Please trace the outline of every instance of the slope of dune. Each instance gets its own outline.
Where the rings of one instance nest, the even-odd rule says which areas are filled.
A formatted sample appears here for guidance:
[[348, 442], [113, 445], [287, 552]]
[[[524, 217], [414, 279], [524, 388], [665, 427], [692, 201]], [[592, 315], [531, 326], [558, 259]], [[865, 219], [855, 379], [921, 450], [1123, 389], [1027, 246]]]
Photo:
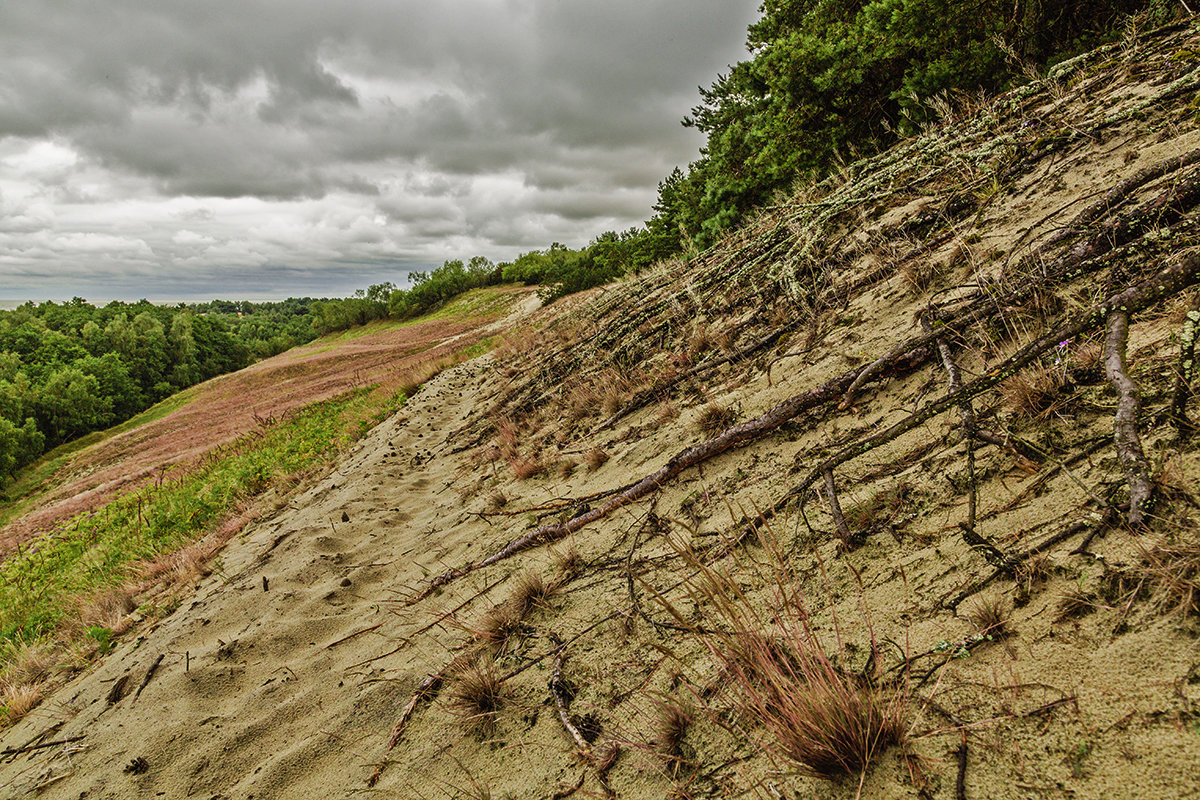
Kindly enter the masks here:
[[[1178, 409], [1192, 366], [1180, 353], [1199, 280], [1200, 134], [1192, 101], [1200, 87], [1200, 33], [1180, 25], [1095, 51], [985, 105], [948, 111], [944, 123], [779, 204], [712, 250], [537, 312], [495, 352], [443, 371], [365, 438], [329, 476], [234, 539], [179, 609], [134, 628], [110, 653], [1, 735], [0, 796], [61, 798], [564, 797], [964, 798], [1189, 797], [1200, 792], [1200, 537], [1196, 517], [1200, 451]], [[801, 723], [859, 701], [877, 710], [868, 762], [840, 770], [801, 759], [814, 743]], [[1113, 440], [1120, 396], [1104, 373], [1111, 353], [1141, 392], [1136, 424], [1154, 497], [1145, 524], [1132, 525], [1128, 443]], [[788, 705], [832, 688], [834, 707]], [[1129, 314], [1128, 345], [1112, 333]]]

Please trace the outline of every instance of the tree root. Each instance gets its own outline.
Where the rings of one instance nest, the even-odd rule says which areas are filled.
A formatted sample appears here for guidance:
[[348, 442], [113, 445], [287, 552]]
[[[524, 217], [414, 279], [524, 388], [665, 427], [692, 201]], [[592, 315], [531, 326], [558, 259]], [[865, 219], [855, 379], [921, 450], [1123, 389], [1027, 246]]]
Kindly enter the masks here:
[[1108, 314], [1105, 350], [1105, 374], [1119, 397], [1113, 427], [1114, 443], [1119, 460], [1127, 475], [1130, 491], [1129, 525], [1136, 527], [1143, 524], [1145, 510], [1150, 502], [1153, 489], [1149, 474], [1149, 466], [1142, 448], [1137, 426], [1140, 407], [1140, 400], [1137, 386], [1128, 375], [1126, 367], [1126, 350], [1129, 322], [1129, 311], [1123, 306], [1117, 306]]
[[1127, 314], [1142, 310], [1200, 281], [1200, 257], [1193, 250], [1176, 263], [1162, 269], [1149, 278], [1074, 317], [1073, 321], [1062, 325], [1023, 347], [1003, 362], [957, 391], [946, 395], [878, 434], [850, 445], [812, 469], [805, 478], [776, 503], [776, 509], [804, 493], [827, 472], [914, 429], [947, 410], [994, 387], [1064, 341], [1075, 337], [1095, 327], [1117, 309]]

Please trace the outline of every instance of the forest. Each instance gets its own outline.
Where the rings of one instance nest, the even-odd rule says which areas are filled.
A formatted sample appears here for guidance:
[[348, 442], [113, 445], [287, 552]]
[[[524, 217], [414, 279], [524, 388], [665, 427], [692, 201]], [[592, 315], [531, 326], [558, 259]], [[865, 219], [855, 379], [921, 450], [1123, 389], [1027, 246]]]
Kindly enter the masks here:
[[223, 301], [165, 307], [143, 300], [135, 303], [113, 302], [99, 308], [78, 297], [66, 303], [27, 303], [11, 311], [0, 312], [0, 485], [47, 450], [85, 434], [117, 424], [182, 389], [314, 339], [311, 321], [311, 297], [270, 303]]
[[682, 122], [707, 136], [700, 158], [661, 181], [654, 215], [645, 230], [658, 249], [675, 252], [704, 250], [756, 208], [768, 203], [799, 179], [818, 179], [857, 156], [876, 153], [935, 120], [950, 107], [968, 105], [972, 96], [1000, 91], [1027, 81], [1039, 70], [1119, 35], [1137, 13], [1141, 26], [1164, 24], [1186, 9], [1174, 0], [977, 0], [967, 3], [944, 0], [763, 0], [760, 19], [748, 29], [748, 55], [701, 93], [701, 102]]

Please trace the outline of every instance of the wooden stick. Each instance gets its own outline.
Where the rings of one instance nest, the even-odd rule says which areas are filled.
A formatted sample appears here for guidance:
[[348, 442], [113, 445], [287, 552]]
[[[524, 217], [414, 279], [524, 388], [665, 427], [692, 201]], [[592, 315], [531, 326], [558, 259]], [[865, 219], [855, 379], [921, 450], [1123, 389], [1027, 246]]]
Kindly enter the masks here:
[[164, 658], [164, 654], [160, 653], [148, 670], [144, 678], [135, 693], [134, 700], [138, 698], [150, 681]]
[[1136, 527], [1143, 524], [1145, 507], [1149, 504], [1153, 489], [1149, 474], [1149, 466], [1142, 448], [1137, 426], [1140, 407], [1140, 400], [1137, 386], [1128, 375], [1126, 365], [1126, 350], [1129, 322], [1129, 311], [1123, 307], [1116, 307], [1108, 314], [1105, 350], [1105, 374], [1119, 397], [1113, 426], [1114, 442], [1119, 460], [1126, 473], [1130, 488], [1129, 525]]
[[62, 744], [68, 744], [85, 739], [84, 735], [76, 736], [27, 746], [18, 748], [7, 748], [0, 751], [0, 756], [7, 756], [21, 754]]
[[825, 473], [824, 480], [826, 499], [830, 507], [830, 512], [835, 524], [838, 535], [847, 551], [851, 548], [851, 533], [846, 522], [837, 496], [833, 472], [830, 470]]
[[333, 648], [347, 641], [364, 633], [375, 630], [382, 626], [385, 622], [380, 622], [376, 624], [345, 636], [325, 646], [323, 649], [328, 650]]

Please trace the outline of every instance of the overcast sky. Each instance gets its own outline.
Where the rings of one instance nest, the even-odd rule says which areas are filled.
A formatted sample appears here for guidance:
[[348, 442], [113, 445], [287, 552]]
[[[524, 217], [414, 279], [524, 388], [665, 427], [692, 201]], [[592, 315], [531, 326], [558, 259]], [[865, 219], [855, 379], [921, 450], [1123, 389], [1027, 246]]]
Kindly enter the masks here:
[[757, 15], [757, 0], [110, 0], [0, 0], [0, 299], [184, 299], [340, 295], [451, 259], [483, 255], [498, 261], [558, 241], [577, 248], [602, 231], [638, 225], [651, 214], [659, 179], [695, 158], [704, 140], [678, 122], [700, 100], [697, 90], [744, 56], [745, 30]]

